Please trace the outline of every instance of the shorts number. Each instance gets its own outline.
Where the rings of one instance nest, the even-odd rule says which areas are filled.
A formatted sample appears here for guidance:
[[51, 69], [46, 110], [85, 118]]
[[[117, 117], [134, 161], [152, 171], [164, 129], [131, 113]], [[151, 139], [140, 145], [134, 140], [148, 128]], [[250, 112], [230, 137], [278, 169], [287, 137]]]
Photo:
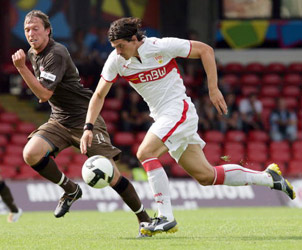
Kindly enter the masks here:
[[95, 135], [98, 141], [98, 144], [102, 144], [100, 143], [105, 142], [105, 139], [102, 133], [99, 133]]

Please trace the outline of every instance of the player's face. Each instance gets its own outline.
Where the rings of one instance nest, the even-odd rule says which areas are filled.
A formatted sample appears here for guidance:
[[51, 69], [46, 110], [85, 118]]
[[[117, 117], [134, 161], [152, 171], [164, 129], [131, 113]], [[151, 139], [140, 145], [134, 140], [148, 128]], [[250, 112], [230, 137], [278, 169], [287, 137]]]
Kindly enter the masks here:
[[49, 34], [50, 30], [49, 28], [45, 29], [43, 23], [43, 22], [40, 18], [36, 17], [30, 17], [32, 18], [27, 18], [24, 23], [24, 29], [26, 38], [31, 47], [38, 53], [42, 51], [46, 46], [49, 40]]
[[123, 57], [127, 60], [130, 58], [138, 55], [137, 49], [138, 47], [138, 41], [136, 40], [128, 41], [123, 39], [119, 39], [112, 42], [111, 41], [112, 48], [113, 46], [116, 50], [117, 54]]

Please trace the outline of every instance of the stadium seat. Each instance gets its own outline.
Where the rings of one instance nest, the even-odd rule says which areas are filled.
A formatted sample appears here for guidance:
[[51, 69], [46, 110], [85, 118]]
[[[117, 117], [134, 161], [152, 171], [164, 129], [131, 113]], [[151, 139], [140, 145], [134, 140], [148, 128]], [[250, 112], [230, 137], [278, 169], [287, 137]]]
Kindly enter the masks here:
[[272, 63], [268, 64], [265, 68], [265, 71], [269, 73], [274, 73], [282, 75], [286, 72], [287, 69], [285, 65], [284, 64], [275, 62], [276, 63]]
[[237, 75], [233, 74], [227, 74], [223, 76], [222, 79], [222, 83], [225, 84], [226, 84], [232, 87], [233, 86], [239, 85], [239, 77]]
[[173, 177], [184, 178], [189, 177], [188, 173], [180, 166], [176, 163], [175, 163], [171, 166], [170, 171], [171, 169], [171, 174]]
[[227, 157], [227, 163], [232, 163], [241, 164], [241, 162], [244, 162], [246, 157], [244, 151], [238, 151], [235, 149], [230, 148], [226, 148], [224, 152], [224, 156]]
[[287, 174], [292, 177], [301, 177], [302, 175], [302, 161], [298, 160], [291, 160], [288, 164], [288, 169]]
[[258, 86], [258, 88], [261, 84], [261, 79], [255, 74], [246, 74], [244, 75], [240, 78], [240, 82], [242, 86], [247, 85], [254, 86]]
[[72, 164], [78, 165], [82, 166], [87, 159], [87, 156], [82, 154], [77, 154], [73, 156], [71, 160]]
[[254, 62], [247, 64], [245, 67], [245, 72], [250, 73], [262, 74], [264, 72], [265, 68], [266, 67], [262, 64], [258, 62]]
[[266, 86], [264, 85], [269, 85], [280, 86], [282, 83], [282, 78], [277, 74], [265, 74], [267, 75], [263, 75], [262, 80], [263, 85]]
[[19, 167], [24, 164], [24, 161], [22, 157], [16, 157], [16, 155], [14, 154], [5, 154], [3, 157], [3, 164], [9, 167]]
[[122, 103], [121, 100], [120, 100], [116, 98], [109, 98], [105, 100], [103, 108], [105, 110], [120, 111], [121, 107], [122, 107]]
[[213, 142], [208, 142], [210, 143], [206, 143], [205, 147], [203, 149], [204, 152], [215, 152], [219, 154], [221, 154], [222, 151], [221, 144]]
[[101, 115], [107, 124], [107, 122], [110, 122], [114, 123], [118, 122], [119, 118], [119, 113], [117, 111], [107, 110], [102, 110]]
[[272, 97], [261, 97], [259, 98], [262, 104], [263, 108], [265, 108], [272, 109], [276, 107], [276, 100]]
[[106, 122], [106, 124], [107, 130], [110, 136], [114, 134], [117, 130], [117, 129], [114, 123], [112, 122]]
[[12, 125], [13, 124], [5, 123], [0, 122], [0, 134], [4, 135], [9, 136], [13, 133], [15, 129], [14, 128]]
[[5, 152], [6, 154], [15, 155], [15, 157], [23, 157], [23, 149], [24, 147], [20, 145], [10, 144], [8, 144], [5, 148]]
[[263, 152], [263, 153], [258, 150], [252, 151], [254, 150], [249, 150], [247, 153], [247, 159], [248, 163], [249, 161], [258, 163], [262, 163], [262, 164], [266, 162], [268, 158], [267, 154]]
[[248, 141], [254, 141], [267, 142], [269, 141], [269, 137], [267, 133], [265, 131], [259, 130], [251, 130], [250, 132], [249, 130], [248, 137]]
[[296, 63], [292, 63], [288, 65], [287, 71], [290, 73], [301, 73], [302, 71], [302, 63], [294, 62]]
[[25, 134], [14, 134], [11, 136], [10, 143], [11, 143], [15, 145], [25, 146], [28, 141], [27, 135]]
[[0, 164], [0, 175], [1, 175], [3, 179], [14, 179], [16, 175], [17, 174], [16, 169], [15, 167], [7, 167], [6, 165], [2, 164]]
[[39, 173], [34, 170], [29, 166], [25, 164], [23, 164], [19, 169], [16, 176], [15, 175], [15, 179], [20, 180], [37, 179], [41, 179], [44, 178], [40, 176]]
[[71, 157], [76, 154], [77, 154], [73, 148], [71, 147], [70, 147], [63, 149], [59, 154], [59, 155], [63, 155]]
[[261, 89], [260, 92], [260, 96], [263, 97], [270, 97], [275, 98], [279, 96], [280, 94], [280, 90], [278, 86], [272, 85], [267, 85], [269, 86], [264, 85]]
[[249, 162], [245, 164], [244, 167], [245, 167], [252, 170], [259, 171], [263, 171], [264, 169], [264, 168], [263, 164], [262, 164], [258, 162]]
[[302, 153], [302, 141], [294, 141], [292, 144], [292, 149], [294, 153], [296, 151], [301, 153], [302, 155], [301, 151]]
[[84, 164], [74, 163], [69, 165], [66, 173], [69, 178], [74, 178], [72, 179], [81, 178], [82, 174], [81, 175], [82, 169], [82, 165]]
[[115, 134], [113, 138], [114, 144], [114, 145], [119, 146], [129, 146], [131, 147], [135, 142], [135, 135], [134, 137], [133, 133], [127, 132], [118, 132], [116, 133]]
[[7, 137], [4, 135], [0, 134], [0, 147], [5, 147], [7, 145], [8, 141]]
[[225, 141], [228, 142], [240, 142], [244, 143], [246, 140], [246, 135], [243, 131], [239, 130], [231, 130], [227, 132], [225, 136]]
[[22, 133], [28, 135], [32, 132], [37, 128], [35, 124], [28, 122], [19, 122], [16, 127], [16, 133], [20, 133], [20, 134]]
[[285, 75], [283, 80], [284, 84], [284, 85], [288, 86], [289, 85], [298, 86], [302, 86], [302, 76], [300, 74], [296, 73], [290, 73]]
[[210, 164], [211, 163], [213, 165], [218, 165], [218, 164], [221, 160], [222, 154], [218, 152], [214, 151], [206, 151], [205, 149], [204, 153], [206, 157]]
[[276, 162], [281, 163], [279, 162], [286, 163], [291, 160], [291, 156], [290, 151], [275, 150], [270, 153], [270, 158]]
[[269, 146], [270, 152], [277, 151], [281, 152], [284, 151], [288, 152], [290, 150], [290, 146], [288, 141], [271, 141]]
[[293, 150], [292, 154], [293, 156], [293, 160], [298, 160], [302, 161], [302, 152], [301, 154], [302, 150], [302, 149], [298, 150]]
[[[299, 130], [297, 133], [297, 140], [302, 141], [302, 130]], [[300, 118], [299, 122], [300, 120], [299, 125], [301, 125], [301, 127], [298, 128], [301, 129], [302, 129], [302, 120]]]
[[302, 93], [299, 87], [297, 86], [284, 86], [284, 88], [282, 90], [282, 96], [287, 97], [299, 98], [300, 97]]
[[223, 143], [224, 141], [224, 134], [222, 132], [215, 130], [209, 130], [204, 133], [204, 139], [206, 142], [210, 142]]
[[231, 62], [224, 65], [223, 69], [222, 69], [225, 74], [231, 73], [242, 74], [242, 73], [244, 70], [244, 66], [240, 63], [235, 62]]
[[259, 141], [248, 141], [247, 146], [247, 150], [257, 150], [257, 149], [261, 151], [262, 152], [267, 153], [267, 147], [266, 143]]
[[246, 97], [247, 96], [248, 96], [252, 93], [257, 93], [259, 92], [257, 87], [256, 86], [252, 86], [246, 85], [245, 87], [245, 85], [241, 87], [241, 91], [242, 95]]
[[69, 167], [67, 166], [69, 165], [71, 161], [71, 157], [66, 155], [60, 154], [54, 159], [57, 165], [61, 168]]
[[171, 157], [169, 153], [166, 153], [160, 157], [159, 160], [163, 166], [167, 166], [171, 167], [175, 162], [175, 160]]
[[0, 113], [0, 123], [5, 123], [16, 124], [20, 121], [18, 116], [17, 115], [17, 114], [10, 112], [2, 112], [4, 113]]
[[284, 97], [284, 99], [286, 103], [287, 108], [293, 110], [298, 109], [298, 100], [296, 98], [288, 97]]

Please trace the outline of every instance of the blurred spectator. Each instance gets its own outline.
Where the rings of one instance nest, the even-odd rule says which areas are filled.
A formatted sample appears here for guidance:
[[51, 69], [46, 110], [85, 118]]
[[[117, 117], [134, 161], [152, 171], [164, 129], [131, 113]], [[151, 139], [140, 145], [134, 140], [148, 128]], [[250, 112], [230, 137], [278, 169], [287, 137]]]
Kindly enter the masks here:
[[206, 94], [202, 96], [195, 103], [197, 110], [197, 111], [199, 118], [198, 126], [198, 130], [202, 131], [211, 130], [218, 130], [222, 132], [226, 132], [226, 127], [225, 118], [217, 113], [217, 112], [215, 108], [211, 102], [209, 96]]
[[295, 113], [290, 111], [287, 109], [285, 100], [281, 98], [279, 98], [277, 104], [277, 109], [273, 110], [270, 116], [270, 131], [271, 139], [275, 141], [279, 141], [284, 140], [294, 141], [297, 137], [297, 117]]
[[262, 114], [262, 105], [261, 101], [257, 99], [257, 97], [256, 93], [250, 93], [247, 98], [244, 98], [240, 101], [239, 106], [240, 115], [242, 120], [242, 126], [243, 131], [247, 133], [248, 131], [252, 130], [263, 129], [264, 127], [262, 121], [261, 112]]
[[92, 42], [90, 48], [90, 52], [96, 63], [102, 67], [107, 58], [113, 49], [107, 37], [107, 28], [101, 27], [99, 28], [97, 28], [96, 33], [97, 37], [96, 37], [95, 41]]
[[86, 46], [84, 42], [85, 34], [84, 30], [80, 29], [76, 29], [73, 35], [73, 38], [69, 46], [70, 53], [77, 68], [78, 68], [80, 75], [88, 76], [89, 72], [89, 66], [90, 62], [89, 57], [89, 50], [87, 46]]
[[125, 99], [123, 103], [123, 109], [121, 115], [121, 122], [122, 130], [125, 131], [129, 131], [133, 132], [140, 131], [147, 131], [152, 123], [152, 121], [149, 115], [149, 110], [147, 105], [137, 93], [136, 91], [132, 90], [129, 94]]
[[242, 128], [242, 121], [239, 112], [239, 108], [236, 101], [236, 97], [234, 93], [228, 93], [225, 98], [228, 109], [228, 113], [225, 117], [226, 122], [227, 126], [227, 130], [241, 130]]

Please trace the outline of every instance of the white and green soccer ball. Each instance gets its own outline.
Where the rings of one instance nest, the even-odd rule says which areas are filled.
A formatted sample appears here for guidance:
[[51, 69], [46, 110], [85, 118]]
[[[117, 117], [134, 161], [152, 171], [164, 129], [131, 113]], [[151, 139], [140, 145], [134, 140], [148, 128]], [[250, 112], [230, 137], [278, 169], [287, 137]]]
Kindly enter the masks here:
[[109, 185], [114, 176], [114, 168], [112, 164], [109, 159], [103, 156], [97, 155], [96, 155], [87, 159], [83, 165], [82, 170], [82, 177], [85, 183], [94, 188], [103, 188]]

